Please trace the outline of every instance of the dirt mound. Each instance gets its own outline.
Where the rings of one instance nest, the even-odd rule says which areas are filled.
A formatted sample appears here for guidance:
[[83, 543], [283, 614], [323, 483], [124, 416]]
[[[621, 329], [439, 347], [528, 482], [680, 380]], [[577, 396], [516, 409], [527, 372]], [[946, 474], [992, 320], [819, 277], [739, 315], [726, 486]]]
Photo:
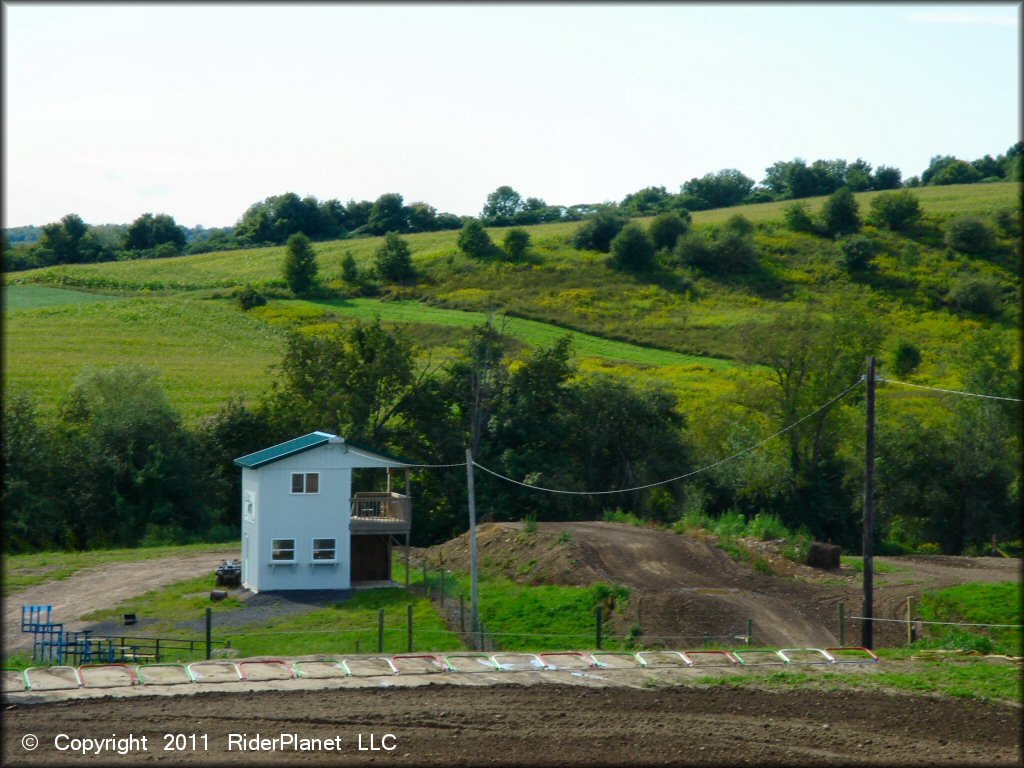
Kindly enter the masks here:
[[[712, 636], [726, 643], [745, 634], [748, 620], [752, 622], [755, 641], [779, 647], [804, 646], [834, 646], [838, 644], [838, 603], [844, 602], [847, 616], [858, 616], [862, 607], [861, 574], [848, 566], [823, 572], [785, 560], [779, 554], [781, 542], [743, 542], [760, 567], [733, 559], [710, 539], [614, 523], [598, 522], [538, 523], [535, 531], [526, 531], [521, 523], [491, 523], [478, 526], [478, 554], [481, 572], [531, 584], [543, 583], [586, 586], [599, 582], [624, 585], [632, 591], [627, 609], [612, 616], [610, 630], [615, 634], [625, 634], [638, 625], [645, 645], [671, 645]], [[906, 596], [918, 596], [924, 591], [974, 581], [1011, 581], [1020, 579], [1020, 559], [913, 556], [901, 558], [875, 558], [883, 570], [875, 575], [875, 617], [906, 619]], [[464, 535], [423, 552], [430, 562], [456, 571], [469, 571], [469, 539]], [[875, 624], [875, 639], [880, 644], [898, 644], [905, 635], [905, 624]], [[846, 622], [846, 643], [859, 643], [860, 623], [856, 619]]]

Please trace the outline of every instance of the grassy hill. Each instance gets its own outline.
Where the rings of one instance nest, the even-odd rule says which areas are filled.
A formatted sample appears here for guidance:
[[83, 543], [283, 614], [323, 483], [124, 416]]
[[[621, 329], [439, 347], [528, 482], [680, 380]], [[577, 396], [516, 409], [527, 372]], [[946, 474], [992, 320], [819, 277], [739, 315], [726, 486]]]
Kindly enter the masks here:
[[[526, 345], [546, 344], [571, 329], [583, 369], [666, 382], [684, 403], [728, 394], [749, 369], [740, 360], [745, 335], [783, 309], [825, 296], [847, 281], [833, 241], [787, 230], [781, 223], [785, 202], [694, 213], [695, 227], [711, 227], [738, 213], [758, 224], [754, 238], [762, 268], [759, 274], [731, 280], [713, 279], [687, 269], [642, 278], [610, 270], [604, 254], [576, 250], [567, 243], [578, 223], [530, 226], [531, 255], [524, 263], [470, 260], [456, 249], [456, 231], [408, 235], [419, 280], [411, 287], [384, 286], [381, 299], [349, 298], [325, 301], [273, 300], [266, 306], [244, 314], [224, 289], [248, 283], [282, 295], [283, 246], [170, 258], [54, 267], [6, 275], [4, 386], [29, 390], [51, 409], [82, 366], [134, 361], [159, 368], [173, 401], [189, 419], [214, 411], [233, 392], [252, 398], [267, 386], [287, 327], [319, 328], [335, 323], [378, 316], [387, 324], [401, 324], [435, 359], [448, 355], [489, 312], [510, 316], [509, 331]], [[1019, 184], [999, 183], [915, 189], [927, 218], [915, 238], [868, 230], [881, 246], [874, 272], [854, 279], [877, 297], [888, 333], [884, 356], [900, 338], [918, 343], [924, 355], [919, 380], [938, 386], [960, 384], [956, 355], [965, 335], [985, 326], [1014, 337], [1019, 326], [1017, 259], [1005, 237], [994, 257], [971, 257], [947, 250], [942, 241], [942, 224], [961, 212], [986, 216], [1019, 206]], [[954, 282], [972, 274], [995, 280], [1003, 294], [1001, 315], [993, 318], [952, 311], [947, 295]], [[321, 278], [342, 292], [341, 261], [350, 252], [361, 269], [369, 268], [380, 237], [315, 243]], [[857, 194], [863, 216], [874, 193]], [[813, 212], [825, 198], [804, 200]], [[490, 235], [499, 243], [504, 232], [495, 228]]]

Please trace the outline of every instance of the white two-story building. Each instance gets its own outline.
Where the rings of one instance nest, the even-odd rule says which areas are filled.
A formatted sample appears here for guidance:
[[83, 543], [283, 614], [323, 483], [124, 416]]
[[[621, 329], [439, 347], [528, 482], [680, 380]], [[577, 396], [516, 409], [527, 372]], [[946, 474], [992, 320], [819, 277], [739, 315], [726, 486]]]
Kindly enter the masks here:
[[[411, 500], [408, 494], [409, 463], [347, 442], [344, 438], [324, 432], [314, 432], [236, 459], [235, 464], [242, 467], [242, 586], [253, 591], [350, 589], [361, 582], [390, 582], [392, 546], [403, 537], [407, 552], [411, 519]], [[374, 493], [352, 493], [353, 470], [383, 470], [387, 472], [387, 491]], [[398, 470], [405, 471], [405, 495], [391, 490]]]

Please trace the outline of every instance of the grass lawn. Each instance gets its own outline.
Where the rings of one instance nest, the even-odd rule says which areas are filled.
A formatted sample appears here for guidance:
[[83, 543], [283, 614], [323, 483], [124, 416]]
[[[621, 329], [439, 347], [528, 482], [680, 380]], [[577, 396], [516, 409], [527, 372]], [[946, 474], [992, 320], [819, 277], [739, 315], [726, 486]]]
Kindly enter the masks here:
[[50, 306], [108, 301], [119, 298], [115, 296], [83, 292], [38, 285], [8, 285], [3, 287], [3, 307], [5, 312], [23, 309], [32, 309]]
[[1022, 622], [1022, 588], [1020, 582], [970, 583], [924, 593], [920, 602], [918, 613], [923, 621], [961, 622], [971, 624], [1016, 625], [1016, 628], [1004, 627], [961, 627], [937, 625], [925, 625], [927, 638], [918, 645], [922, 647], [950, 647], [973, 648], [981, 652], [1019, 656], [1024, 654], [1024, 647], [1020, 626]]

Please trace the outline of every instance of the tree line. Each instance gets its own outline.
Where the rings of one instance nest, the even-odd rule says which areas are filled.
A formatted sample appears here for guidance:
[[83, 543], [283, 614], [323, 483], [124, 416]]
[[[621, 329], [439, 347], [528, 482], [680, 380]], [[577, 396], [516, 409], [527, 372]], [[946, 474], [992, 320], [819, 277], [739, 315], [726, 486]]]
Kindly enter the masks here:
[[[813, 411], [856, 382], [882, 338], [877, 310], [867, 292], [849, 286], [818, 307], [787, 310], [748, 335], [744, 358], [768, 367], [769, 376], [746, 378], [737, 396], [683, 414], [670, 392], [602, 375], [581, 375], [567, 337], [546, 348], [525, 351], [494, 322], [475, 328], [456, 357], [432, 366], [407, 339], [377, 322], [357, 322], [318, 334], [290, 334], [272, 384], [253, 404], [231, 399], [217, 413], [190, 427], [174, 412], [153, 370], [127, 367], [83, 369], [53, 417], [43, 417], [29, 396], [10, 392], [3, 407], [4, 546], [7, 553], [59, 548], [76, 549], [231, 539], [239, 535], [241, 474], [232, 459], [308, 432], [322, 429], [426, 465], [460, 462], [468, 445], [478, 462], [522, 485], [479, 474], [478, 505], [483, 520], [518, 520], [529, 514], [548, 520], [600, 519], [604, 511], [616, 509], [665, 524], [689, 514], [774, 515], [792, 530], [858, 550], [862, 485], [863, 387], [757, 450], [688, 480], [610, 495], [589, 495], [589, 491], [633, 489], [687, 473], [751, 446]], [[1020, 404], [962, 398], [939, 401], [930, 420], [897, 411], [878, 425], [878, 551], [912, 551], [925, 542], [950, 555], [982, 551], [993, 535], [1004, 542], [1018, 535]], [[415, 469], [413, 543], [425, 545], [444, 540], [466, 529], [465, 469]], [[965, 388], [1013, 397], [1021, 385], [1009, 348], [997, 333], [976, 332], [962, 350]], [[576, 491], [579, 495], [545, 493], [529, 486]], [[900, 364], [900, 350], [882, 371]]]
[[[14, 271], [54, 265], [170, 256], [283, 244], [293, 235], [300, 232], [314, 241], [459, 229], [471, 218], [443, 212], [424, 202], [406, 203], [401, 193], [386, 193], [374, 200], [324, 200], [289, 192], [251, 204], [232, 227], [185, 229], [168, 214], [144, 213], [129, 225], [88, 225], [75, 212], [40, 228], [24, 227], [4, 231], [3, 270]], [[561, 221], [581, 221], [606, 210], [628, 218], [672, 212], [678, 213], [832, 194], [843, 187], [855, 192], [920, 186], [1021, 180], [1023, 144], [1019, 141], [1002, 154], [967, 161], [950, 155], [934, 156], [923, 174], [903, 180], [900, 169], [882, 165], [876, 168], [859, 157], [851, 163], [841, 159], [806, 161], [801, 158], [773, 163], [759, 182], [734, 169], [724, 169], [685, 181], [676, 194], [661, 186], [648, 187], [626, 195], [621, 201], [553, 206], [538, 197], [525, 197], [505, 184], [488, 195], [478, 218], [486, 227], [522, 226]]]

